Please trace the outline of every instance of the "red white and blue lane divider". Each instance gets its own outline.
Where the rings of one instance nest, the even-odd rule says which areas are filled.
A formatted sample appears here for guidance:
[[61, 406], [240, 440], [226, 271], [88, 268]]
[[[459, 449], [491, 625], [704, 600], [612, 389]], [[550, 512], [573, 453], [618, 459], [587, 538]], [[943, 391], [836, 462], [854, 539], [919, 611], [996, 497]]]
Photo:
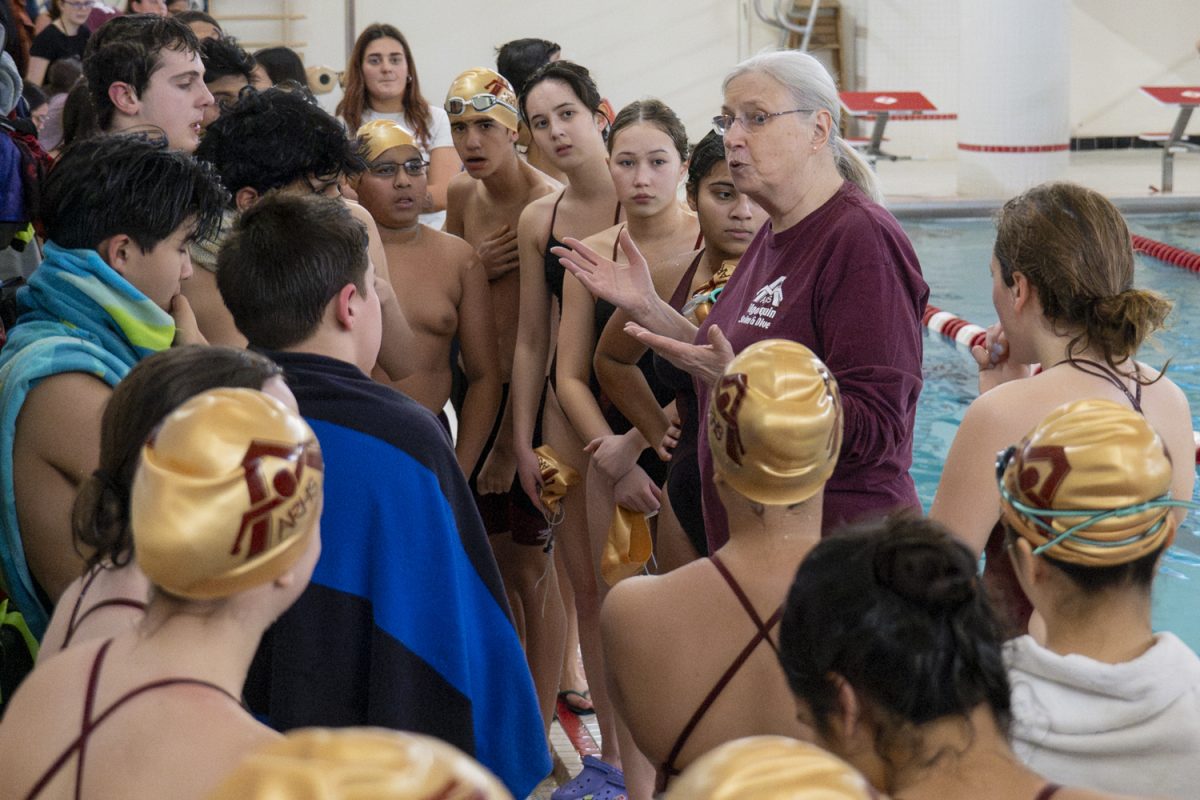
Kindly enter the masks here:
[[[922, 320], [923, 325], [935, 333], [942, 335], [968, 350], [975, 345], [983, 347], [986, 342], [986, 329], [930, 304], [927, 304]], [[1200, 465], [1200, 431], [1193, 431], [1196, 464]], [[1200, 272], [1200, 266], [1195, 270]]]
[[1145, 237], [1133, 234], [1132, 239], [1134, 250], [1171, 265], [1178, 266], [1193, 272], [1200, 273], [1200, 253], [1193, 252]]

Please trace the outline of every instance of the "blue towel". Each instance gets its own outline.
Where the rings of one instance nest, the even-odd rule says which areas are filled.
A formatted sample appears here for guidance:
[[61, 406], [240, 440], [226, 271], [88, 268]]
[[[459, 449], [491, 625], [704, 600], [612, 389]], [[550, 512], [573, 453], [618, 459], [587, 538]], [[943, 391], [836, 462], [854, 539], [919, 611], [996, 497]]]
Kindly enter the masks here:
[[24, 617], [30, 629], [39, 640], [44, 633], [52, 609], [44, 607], [38, 597], [25, 559], [16, 511], [13, 477], [13, 449], [17, 417], [28, 393], [44, 378], [70, 372], [86, 372], [113, 387], [141, 358], [170, 346], [176, 333], [173, 319], [90, 250], [68, 250], [47, 242], [44, 261], [17, 295], [18, 319], [0, 353], [0, 502], [0, 585]]

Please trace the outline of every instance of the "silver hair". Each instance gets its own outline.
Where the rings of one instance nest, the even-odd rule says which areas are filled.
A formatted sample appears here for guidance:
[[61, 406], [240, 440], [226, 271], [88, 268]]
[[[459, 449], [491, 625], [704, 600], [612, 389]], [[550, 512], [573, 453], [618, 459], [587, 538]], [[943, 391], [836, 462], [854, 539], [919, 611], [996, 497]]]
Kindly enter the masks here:
[[753, 56], [736, 65], [725, 78], [722, 87], [725, 91], [733, 79], [752, 73], [765, 74], [787, 89], [794, 99], [797, 107], [825, 110], [829, 113], [832, 122], [829, 143], [838, 170], [844, 179], [851, 181], [875, 202], [882, 203], [883, 196], [877, 179], [867, 160], [842, 138], [838, 121], [840, 117], [840, 105], [836, 85], [826, 68], [813, 56], [792, 50], [763, 53]]

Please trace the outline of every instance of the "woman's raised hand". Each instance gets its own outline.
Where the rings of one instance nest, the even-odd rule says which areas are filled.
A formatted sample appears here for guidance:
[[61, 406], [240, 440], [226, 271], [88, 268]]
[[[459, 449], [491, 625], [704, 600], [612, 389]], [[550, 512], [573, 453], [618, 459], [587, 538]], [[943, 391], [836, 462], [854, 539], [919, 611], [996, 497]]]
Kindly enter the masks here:
[[603, 256], [573, 237], [565, 239], [565, 246], [552, 248], [551, 252], [559, 258], [562, 265], [574, 275], [594, 296], [602, 298], [624, 310], [636, 319], [640, 318], [640, 311], [656, 300], [657, 295], [647, 262], [630, 237], [627, 230], [622, 229], [618, 241], [629, 263], [619, 264]]
[[982, 394], [1002, 383], [1028, 377], [1033, 373], [1029, 365], [1017, 363], [1011, 359], [1007, 337], [1000, 323], [995, 323], [987, 329], [985, 344], [973, 346], [971, 351], [979, 369], [979, 393]]
[[717, 325], [711, 325], [707, 330], [708, 345], [697, 345], [656, 334], [632, 321], [625, 325], [625, 332], [652, 349], [677, 367], [711, 385], [719, 379], [734, 356], [732, 347]]

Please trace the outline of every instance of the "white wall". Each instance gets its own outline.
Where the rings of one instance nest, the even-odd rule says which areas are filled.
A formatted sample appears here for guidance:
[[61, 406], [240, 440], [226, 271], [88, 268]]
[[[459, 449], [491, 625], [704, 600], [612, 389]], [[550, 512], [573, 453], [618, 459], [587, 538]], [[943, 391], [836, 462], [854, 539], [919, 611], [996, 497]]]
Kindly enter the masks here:
[[[703, 135], [720, 102], [720, 81], [738, 59], [778, 43], [778, 33], [755, 19], [748, 0], [613, 0], [583, 3], [576, 0], [461, 0], [399, 3], [394, 0], [351, 0], [358, 29], [375, 20], [394, 23], [410, 38], [427, 98], [438, 103], [453, 77], [470, 66], [494, 65], [494, 46], [514, 38], [538, 36], [560, 42], [565, 55], [592, 68], [602, 91], [617, 107], [639, 97], [656, 96], [670, 104], [685, 121], [693, 140]], [[1174, 116], [1136, 90], [1142, 84], [1200, 84], [1200, 62], [1194, 46], [1200, 35], [1200, 0], [1070, 0], [1071, 136], [1112, 136], [1167, 129]], [[941, 110], [957, 112], [959, 85], [959, 10], [961, 2], [1004, 2], [1000, 0], [841, 0], [848, 75], [842, 83], [863, 90], [922, 90]], [[343, 69], [346, 53], [345, 0], [210, 0], [215, 15], [280, 12], [285, 5], [308, 18], [292, 24], [291, 37], [304, 42], [305, 63]], [[954, 158], [958, 131], [954, 122], [891, 123], [887, 132], [894, 150], [922, 157]], [[231, 22], [226, 27], [247, 40], [277, 38], [282, 32], [275, 23]], [[336, 102], [337, 94], [321, 99], [328, 109]], [[1200, 131], [1200, 119], [1194, 119], [1191, 131]]]

